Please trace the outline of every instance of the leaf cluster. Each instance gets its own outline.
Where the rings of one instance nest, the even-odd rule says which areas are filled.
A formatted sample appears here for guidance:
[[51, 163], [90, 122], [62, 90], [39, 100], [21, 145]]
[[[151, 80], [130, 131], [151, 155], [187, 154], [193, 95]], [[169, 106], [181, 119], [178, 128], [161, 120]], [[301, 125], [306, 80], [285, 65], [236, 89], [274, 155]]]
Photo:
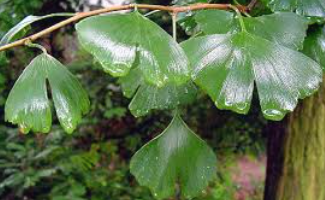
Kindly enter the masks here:
[[[264, 1], [262, 2], [274, 13], [253, 17], [246, 13], [246, 18], [234, 7], [234, 12], [215, 10], [198, 11], [180, 17], [179, 22], [188, 34], [192, 34], [191, 38], [180, 44], [158, 25], [137, 11], [124, 14], [112, 14], [89, 17], [79, 22], [76, 26], [79, 41], [82, 47], [96, 59], [104, 72], [118, 79], [125, 96], [132, 99], [129, 105], [130, 112], [136, 117], [143, 116], [154, 110], [173, 110], [174, 116], [170, 124], [162, 133], [140, 149], [131, 160], [131, 172], [141, 184], [148, 187], [157, 199], [167, 198], [177, 193], [188, 200], [198, 196], [213, 178], [216, 167], [216, 158], [211, 148], [186, 125], [180, 114], [180, 107], [194, 102], [198, 89], [208, 94], [217, 108], [243, 114], [249, 113], [254, 92], [258, 95], [259, 103], [264, 117], [270, 120], [281, 120], [289, 112], [293, 111], [299, 100], [307, 97], [316, 92], [322, 81], [324, 62], [324, 30], [321, 19], [325, 14], [323, 2], [315, 0], [298, 4], [285, 0]], [[41, 49], [43, 53], [35, 58], [18, 79], [9, 95], [5, 109], [5, 117], [7, 121], [18, 124], [22, 132], [27, 133], [31, 130], [35, 132], [50, 132], [54, 109], [59, 122], [67, 133], [73, 132], [81, 121], [81, 117], [90, 111], [90, 104], [88, 96], [76, 77], [71, 74], [61, 63], [46, 53], [45, 49], [35, 44], [27, 45]], [[78, 170], [86, 171], [94, 167], [100, 158], [97, 154], [101, 146], [92, 146], [88, 153], [69, 157], [69, 161], [79, 166]], [[39, 18], [27, 18], [4, 37], [4, 43], [8, 43], [26, 27]], [[73, 184], [73, 188], [63, 196], [58, 195], [57, 199], [78, 198], [86, 193], [84, 187]], [[127, 111], [121, 109], [104, 113], [107, 119], [115, 115], [122, 116]], [[39, 179], [52, 173], [47, 171], [29, 179], [31, 185]], [[14, 180], [10, 179], [5, 185], [12, 184], [16, 179], [21, 183], [24, 176], [18, 174]], [[73, 171], [63, 163], [60, 167], [66, 171]], [[175, 1], [174, 3], [182, 5], [193, 1]]]

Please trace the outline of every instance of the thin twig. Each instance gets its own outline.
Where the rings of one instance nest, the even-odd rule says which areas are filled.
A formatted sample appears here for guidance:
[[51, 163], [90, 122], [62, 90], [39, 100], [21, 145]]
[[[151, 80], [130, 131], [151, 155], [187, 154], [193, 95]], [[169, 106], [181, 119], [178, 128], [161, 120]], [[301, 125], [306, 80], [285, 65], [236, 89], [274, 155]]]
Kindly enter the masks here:
[[154, 10], [150, 12], [149, 12], [143, 15], [146, 17], [147, 17], [154, 14], [158, 12], [161, 12], [161, 10]]
[[[77, 13], [73, 16], [52, 26], [37, 33], [28, 37], [19, 40], [6, 45], [0, 47], [0, 52], [16, 47], [25, 45], [26, 42], [32, 42], [56, 30], [85, 18], [113, 11], [128, 10], [136, 8], [138, 9], [157, 10], [165, 11], [173, 13], [185, 12], [189, 11], [207, 9], [220, 9], [224, 10], [231, 9], [232, 5], [230, 4], [205, 4], [195, 4], [187, 6], [164, 6], [160, 5], [138, 4], [134, 4], [114, 6], [109, 7], [91, 11], [87, 12]], [[246, 11], [248, 7], [242, 6], [235, 6], [241, 11]]]
[[177, 18], [178, 14], [177, 12], [173, 12], [172, 15], [172, 21], [173, 35], [174, 40], [177, 41]]
[[24, 43], [26, 44], [25, 45], [29, 47], [36, 48], [40, 50], [44, 53], [46, 54], [47, 52], [47, 50], [41, 45], [30, 42], [32, 41], [28, 41]]
[[253, 0], [248, 4], [247, 9], [249, 11], [250, 11], [254, 8], [258, 1], [259, 0]]

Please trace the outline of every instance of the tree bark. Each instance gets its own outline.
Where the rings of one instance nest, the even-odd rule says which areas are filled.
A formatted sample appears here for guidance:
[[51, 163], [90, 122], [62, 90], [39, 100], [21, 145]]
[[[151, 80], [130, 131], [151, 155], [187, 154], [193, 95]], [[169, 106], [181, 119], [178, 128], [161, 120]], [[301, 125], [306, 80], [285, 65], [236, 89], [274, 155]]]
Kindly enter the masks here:
[[268, 134], [268, 145], [267, 149], [268, 153], [267, 173], [264, 200], [325, 200], [325, 85], [320, 88], [318, 93], [307, 99], [302, 102], [291, 115], [286, 118], [285, 123], [276, 123]]

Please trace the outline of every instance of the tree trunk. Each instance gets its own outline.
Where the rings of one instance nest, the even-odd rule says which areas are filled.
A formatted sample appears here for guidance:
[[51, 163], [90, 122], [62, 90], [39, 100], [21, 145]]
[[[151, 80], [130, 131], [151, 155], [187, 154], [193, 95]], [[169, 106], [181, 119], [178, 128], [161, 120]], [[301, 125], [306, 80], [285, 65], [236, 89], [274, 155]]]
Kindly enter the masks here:
[[267, 175], [264, 200], [325, 200], [325, 84], [317, 94], [303, 101], [290, 116], [286, 118], [285, 123], [276, 123], [268, 134], [268, 152]]

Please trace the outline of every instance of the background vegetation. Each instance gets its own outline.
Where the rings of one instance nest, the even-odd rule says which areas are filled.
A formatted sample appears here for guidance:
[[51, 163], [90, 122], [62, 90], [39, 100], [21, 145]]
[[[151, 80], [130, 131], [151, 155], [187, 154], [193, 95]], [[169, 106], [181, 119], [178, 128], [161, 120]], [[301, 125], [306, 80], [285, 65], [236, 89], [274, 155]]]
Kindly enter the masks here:
[[[72, 135], [66, 135], [59, 126], [55, 126], [50, 134], [23, 135], [14, 127], [3, 122], [5, 100], [16, 79], [37, 52], [33, 52], [29, 49], [18, 48], [8, 53], [9, 64], [8, 60], [1, 59], [0, 71], [0, 199], [5, 200], [23, 199], [42, 200], [46, 199], [57, 200], [83, 200], [87, 199], [96, 200], [110, 199], [115, 200], [153, 200], [148, 190], [139, 186], [129, 172], [129, 158], [144, 144], [160, 132], [168, 123], [171, 117], [170, 112], [155, 112], [146, 117], [136, 119], [129, 112], [127, 108], [129, 101], [123, 97], [117, 80], [106, 74], [102, 73], [98, 63], [94, 63], [91, 57], [79, 47], [72, 27], [67, 27], [48, 36], [40, 41], [53, 55], [67, 65], [72, 72], [76, 74], [90, 95], [92, 110], [83, 120], [77, 131]], [[265, 147], [265, 139], [264, 130], [269, 126], [261, 115], [256, 100], [248, 116], [241, 116], [230, 112], [217, 110], [205, 94], [199, 94], [199, 99], [187, 108], [184, 118], [191, 128], [203, 137], [216, 152], [219, 160], [218, 179], [197, 199], [210, 200], [242, 198], [239, 193], [239, 183], [233, 175], [236, 170], [241, 170], [239, 163], [243, 158], [256, 160], [264, 157]], [[31, 15], [43, 15], [56, 12], [74, 12], [102, 6], [100, 0], [98, 5], [90, 6], [87, 1], [67, 0], [0, 0], [0, 36], [26, 16]], [[171, 32], [171, 25], [170, 16], [166, 13], [160, 12], [149, 17], [161, 25], [166, 31]], [[250, 194], [249, 199], [262, 199], [263, 182], [251, 183], [254, 188]], [[37, 23], [33, 27], [33, 32], [42, 29], [61, 20], [61, 18], [54, 18]], [[192, 0], [183, 1], [179, 0], [173, 2], [165, 1], [144, 0], [137, 3], [166, 4], [182, 4], [196, 2]], [[179, 27], [179, 40], [184, 39], [189, 36]], [[184, 17], [192, 14], [188, 12]]]

